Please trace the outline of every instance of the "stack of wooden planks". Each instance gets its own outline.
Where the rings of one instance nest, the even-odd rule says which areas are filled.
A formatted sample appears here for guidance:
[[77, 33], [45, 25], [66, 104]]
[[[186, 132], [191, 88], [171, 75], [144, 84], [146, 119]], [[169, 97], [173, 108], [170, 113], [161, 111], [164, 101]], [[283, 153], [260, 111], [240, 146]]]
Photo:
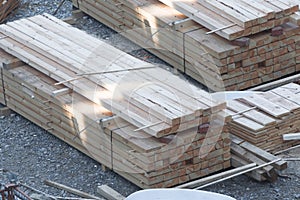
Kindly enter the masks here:
[[[298, 56], [299, 58], [299, 28], [295, 23], [295, 17], [299, 2], [295, 1], [278, 1], [274, 2], [266, 1], [255, 1], [251, 2], [241, 1], [225, 1], [217, 0], [213, 2], [207, 1], [162, 1], [170, 6], [166, 6], [157, 0], [115, 0], [111, 1], [89, 0], [74, 0], [73, 4], [81, 10], [117, 31], [172, 65], [183, 72], [215, 91], [228, 90], [238, 90], [248, 88], [297, 72], [300, 68]], [[209, 13], [195, 12], [189, 15], [182, 11], [191, 9], [197, 12], [197, 7], [204, 9], [215, 9], [216, 4], [228, 7], [232, 3], [239, 9], [233, 9], [234, 13], [223, 11], [219, 14], [230, 19], [234, 15], [249, 15], [253, 17], [245, 19], [234, 16], [234, 20], [241, 20], [248, 26], [239, 37], [223, 37], [215, 34], [233, 33], [241, 30], [241, 26], [235, 25], [227, 29], [221, 29], [232, 23], [221, 24], [213, 22], [220, 20], [215, 15], [211, 15], [216, 19], [198, 17], [194, 15], [209, 15]], [[200, 21], [205, 20], [211, 24], [219, 26], [209, 27]], [[251, 15], [256, 11], [258, 16]], [[242, 37], [244, 34], [248, 38]], [[232, 41], [227, 39], [237, 39]], [[178, 9], [184, 7], [185, 9]]]
[[11, 13], [12, 12], [19, 6], [20, 2], [19, 0], [0, 0], [0, 23], [3, 23], [6, 19]]
[[230, 142], [228, 130], [223, 129], [221, 136], [217, 134], [219, 127], [214, 127], [211, 124], [211, 128], [206, 127], [202, 129], [194, 128], [184, 131], [179, 132], [175, 135], [171, 135], [161, 138], [151, 138], [144, 132], [138, 132], [133, 135], [131, 131], [134, 127], [130, 124], [123, 123], [123, 127], [117, 127], [114, 125], [110, 125], [105, 128], [105, 132], [112, 135], [113, 166], [115, 171], [143, 188], [147, 187], [169, 187], [190, 181], [200, 177], [206, 176], [222, 169], [227, 169], [230, 165]]
[[[233, 167], [237, 167], [252, 163], [261, 164], [278, 158], [238, 138], [231, 135], [232, 143], [229, 139], [227, 133], [219, 137], [215, 134], [208, 137], [205, 133], [208, 127], [204, 126], [198, 130], [190, 130], [166, 137], [160, 138], [151, 137], [144, 132], [131, 132], [135, 128], [131, 124], [117, 117], [112, 116], [111, 112], [73, 91], [57, 95], [57, 91], [64, 89], [63, 85], [55, 85], [56, 81], [48, 76], [13, 57], [1, 50], [1, 62], [5, 67], [1, 67], [1, 77], [0, 82], [4, 84], [7, 106], [74, 147], [143, 188], [156, 187], [166, 187], [184, 183], [197, 178], [208, 175], [230, 164], [229, 157]], [[274, 181], [278, 177], [273, 168], [281, 170], [286, 168], [286, 162], [278, 161], [274, 165], [253, 171], [247, 175], [259, 181]], [[203, 155], [207, 151], [206, 147], [217, 149], [209, 154], [210, 160], [206, 161]], [[228, 149], [231, 144], [231, 157], [228, 153], [222, 155], [222, 146]], [[213, 144], [218, 137], [217, 144]]]
[[291, 147], [292, 146], [300, 143], [299, 141], [284, 141], [282, 137], [285, 134], [299, 132], [300, 128], [300, 94], [300, 85], [295, 83], [292, 83], [279, 87], [261, 94], [252, 95], [246, 98], [230, 101], [228, 102], [227, 109], [228, 114], [232, 116], [232, 121], [229, 126], [231, 133], [257, 146], [270, 152], [274, 152]]
[[227, 124], [231, 119], [224, 111], [226, 104], [212, 100], [210, 94], [174, 75], [152, 64], [141, 61], [94, 38], [49, 15], [43, 15], [8, 23], [0, 26], [1, 41], [0, 46], [3, 50], [23, 61], [6, 68], [2, 67], [2, 78], [7, 106], [54, 134], [141, 187], [145, 188], [154, 187], [169, 187], [219, 171], [230, 167], [230, 139]]
[[[262, 165], [271, 161], [278, 159], [278, 157], [268, 152], [234, 135], [231, 135], [232, 144], [231, 145], [231, 149], [232, 157], [231, 162], [233, 167], [238, 168], [236, 167], [244, 166], [251, 163], [255, 163], [258, 165]], [[258, 181], [264, 181], [269, 180], [267, 181], [273, 182], [277, 180], [278, 176], [278, 171], [286, 170], [287, 166], [287, 162], [282, 160], [276, 162], [272, 165], [269, 165], [259, 169], [251, 171], [247, 175], [254, 179]]]

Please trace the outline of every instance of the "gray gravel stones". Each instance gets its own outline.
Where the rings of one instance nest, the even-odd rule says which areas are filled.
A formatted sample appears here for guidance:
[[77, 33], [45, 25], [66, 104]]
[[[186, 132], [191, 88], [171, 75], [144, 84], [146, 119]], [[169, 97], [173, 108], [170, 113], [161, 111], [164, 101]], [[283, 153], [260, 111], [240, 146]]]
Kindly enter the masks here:
[[8, 170], [17, 174], [18, 180], [47, 193], [59, 195], [61, 191], [48, 187], [43, 184], [43, 180], [50, 180], [67, 185], [74, 188], [95, 194], [97, 185], [102, 184], [107, 184], [126, 195], [130, 194], [138, 189], [137, 187], [110, 171], [102, 172], [101, 165], [40, 128], [25, 119], [17, 114], [13, 115], [0, 120], [0, 134], [1, 138], [0, 149], [1, 156], [0, 161], [0, 168]]

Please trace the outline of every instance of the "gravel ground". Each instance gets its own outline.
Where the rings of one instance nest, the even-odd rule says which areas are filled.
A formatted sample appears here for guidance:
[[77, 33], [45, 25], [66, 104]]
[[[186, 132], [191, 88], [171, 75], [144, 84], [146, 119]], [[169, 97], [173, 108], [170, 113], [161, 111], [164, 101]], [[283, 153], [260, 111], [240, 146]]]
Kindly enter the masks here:
[[[90, 193], [95, 195], [97, 185], [102, 184], [107, 184], [121, 193], [126, 196], [133, 192], [138, 190], [138, 188], [113, 172], [109, 171], [102, 171], [101, 165], [30, 122], [17, 114], [11, 114], [10, 116], [4, 117], [0, 117], [0, 168], [8, 170], [15, 173], [18, 180], [23, 182], [47, 193], [63, 196], [69, 195], [53, 188], [47, 186], [43, 184], [43, 180], [49, 179]], [[207, 188], [206, 190], [217, 192], [229, 195], [238, 199], [248, 200], [249, 199], [268, 199], [289, 200], [300, 199], [300, 166], [299, 162], [290, 162], [289, 167], [275, 183], [258, 183], [245, 176], [238, 177]], [[113, 31], [102, 24], [87, 16], [85, 16], [76, 22], [75, 26], [105, 41], [142, 59], [156, 63], [164, 63], [140, 48], [129, 41], [121, 37]], [[27, 17], [46, 12], [51, 14], [54, 13], [61, 0], [23, 0], [20, 8], [9, 17], [8, 21], [12, 21], [20, 18]], [[65, 18], [71, 15], [72, 6], [71, 1], [67, 0], [56, 14], [57, 18]], [[299, 157], [300, 149], [291, 152], [283, 156]], [[6, 173], [2, 172], [0, 175], [0, 182], [7, 181]]]

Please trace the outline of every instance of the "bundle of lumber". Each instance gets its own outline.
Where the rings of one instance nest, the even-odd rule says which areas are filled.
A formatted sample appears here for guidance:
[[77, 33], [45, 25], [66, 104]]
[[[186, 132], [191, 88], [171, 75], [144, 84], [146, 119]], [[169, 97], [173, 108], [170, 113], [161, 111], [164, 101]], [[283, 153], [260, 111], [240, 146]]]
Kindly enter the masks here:
[[0, 23], [3, 23], [6, 19], [11, 13], [13, 11], [19, 6], [20, 2], [19, 0], [0, 0]]
[[[7, 63], [1, 69], [1, 80], [4, 84], [7, 105], [12, 109], [74, 147], [143, 188], [154, 187], [165, 187], [186, 182], [209, 174], [229, 164], [229, 159], [226, 163], [222, 163], [225, 155], [221, 156], [220, 146], [228, 148], [230, 140], [219, 138], [215, 148], [219, 150], [207, 156], [212, 157], [210, 161], [205, 161], [194, 155], [199, 155], [200, 149], [191, 150], [196, 146], [204, 148], [202, 140], [196, 142], [196, 138], [205, 138], [205, 129], [196, 134], [191, 130], [175, 135], [176, 139], [168, 137], [159, 139], [151, 138], [144, 132], [137, 132], [130, 136], [132, 130], [128, 131], [132, 125], [119, 118], [111, 117], [112, 113], [75, 92], [71, 92], [58, 95], [54, 95], [64, 87], [55, 85], [56, 81], [33, 68], [17, 60], [4, 52], [0, 50], [2, 61]], [[260, 165], [278, 158], [236, 137], [231, 136], [232, 140], [231, 147], [231, 163], [235, 168], [253, 163]], [[282, 170], [286, 168], [286, 162], [279, 161], [270, 166], [251, 171], [248, 175], [258, 181], [276, 181], [277, 174], [274, 169]], [[222, 174], [198, 180], [197, 183], [208, 184], [215, 180], [215, 176], [220, 177]], [[183, 168], [185, 161], [190, 163], [189, 168]], [[194, 185], [192, 181], [186, 185]], [[178, 172], [175, 168], [181, 168]], [[210, 141], [214, 140], [212, 135]], [[146, 185], [151, 183], [155, 185]]]
[[297, 133], [300, 129], [300, 110], [299, 97], [300, 85], [293, 83], [291, 83], [286, 85], [273, 89], [264, 93], [250, 96], [249, 97], [231, 101], [229, 101], [227, 110], [229, 115], [231, 115], [233, 119], [229, 126], [231, 133], [257, 146], [270, 152], [274, 152], [291, 147], [292, 146], [300, 143], [299, 141], [283, 141], [283, 135], [289, 133]]
[[[278, 16], [272, 19], [260, 18], [256, 18], [262, 20], [253, 20], [257, 23], [268, 24], [263, 28], [258, 28], [254, 32], [249, 31], [249, 36], [230, 41], [213, 33], [208, 29], [180, 12], [178, 12], [176, 4], [184, 5], [192, 3], [189, 1], [174, 1], [173, 5], [176, 9], [172, 8], [161, 3], [157, 0], [115, 0], [111, 1], [89, 0], [84, 1], [80, 0], [74, 0], [73, 4], [81, 10], [105, 24], [138, 44], [172, 65], [176, 68], [215, 91], [228, 90], [239, 90], [249, 88], [296, 72], [300, 70], [299, 59], [299, 41], [299, 27], [291, 22], [297, 22], [290, 16], [299, 8], [296, 6], [292, 6], [300, 3], [296, 1], [292, 3], [284, 1], [268, 2], [270, 1], [256, 1], [252, 2], [240, 1], [234, 1], [234, 4], [240, 8], [249, 10], [239, 14], [244, 14], [257, 9], [257, 7], [261, 7], [260, 12], [265, 9], [271, 12], [267, 15], [260, 16]], [[201, 2], [211, 6], [217, 1], [198, 1], [197, 6]], [[280, 5], [272, 10], [273, 5], [267, 9], [265, 4], [273, 4], [271, 3]], [[225, 33], [222, 31], [217, 31], [214, 33]], [[246, 7], [249, 3], [254, 6]], [[224, 1], [224, 4], [233, 2]], [[234, 26], [229, 29], [236, 29]], [[215, 18], [212, 22], [219, 19]], [[196, 13], [200, 15], [204, 13]]]
[[[137, 59], [100, 41], [73, 27], [49, 15], [42, 15], [20, 20], [0, 26], [0, 33], [2, 37], [0, 47], [8, 53], [16, 57], [28, 65], [12, 68], [7, 72], [2, 68], [6, 105], [94, 158], [106, 166], [143, 188], [156, 187], [170, 187], [230, 167], [230, 141], [227, 123], [232, 118], [223, 111], [227, 105], [223, 102], [217, 102], [212, 99], [210, 94], [157, 66]], [[15, 78], [19, 82], [14, 84]]]

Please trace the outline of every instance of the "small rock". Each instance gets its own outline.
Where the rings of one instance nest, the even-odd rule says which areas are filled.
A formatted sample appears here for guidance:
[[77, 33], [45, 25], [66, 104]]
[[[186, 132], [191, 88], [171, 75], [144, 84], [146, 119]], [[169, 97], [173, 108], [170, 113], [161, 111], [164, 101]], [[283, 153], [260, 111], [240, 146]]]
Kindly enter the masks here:
[[274, 188], [274, 191], [277, 193], [281, 192], [280, 191], [280, 189], [276, 188]]
[[300, 199], [300, 193], [298, 194], [294, 194], [295, 199]]

